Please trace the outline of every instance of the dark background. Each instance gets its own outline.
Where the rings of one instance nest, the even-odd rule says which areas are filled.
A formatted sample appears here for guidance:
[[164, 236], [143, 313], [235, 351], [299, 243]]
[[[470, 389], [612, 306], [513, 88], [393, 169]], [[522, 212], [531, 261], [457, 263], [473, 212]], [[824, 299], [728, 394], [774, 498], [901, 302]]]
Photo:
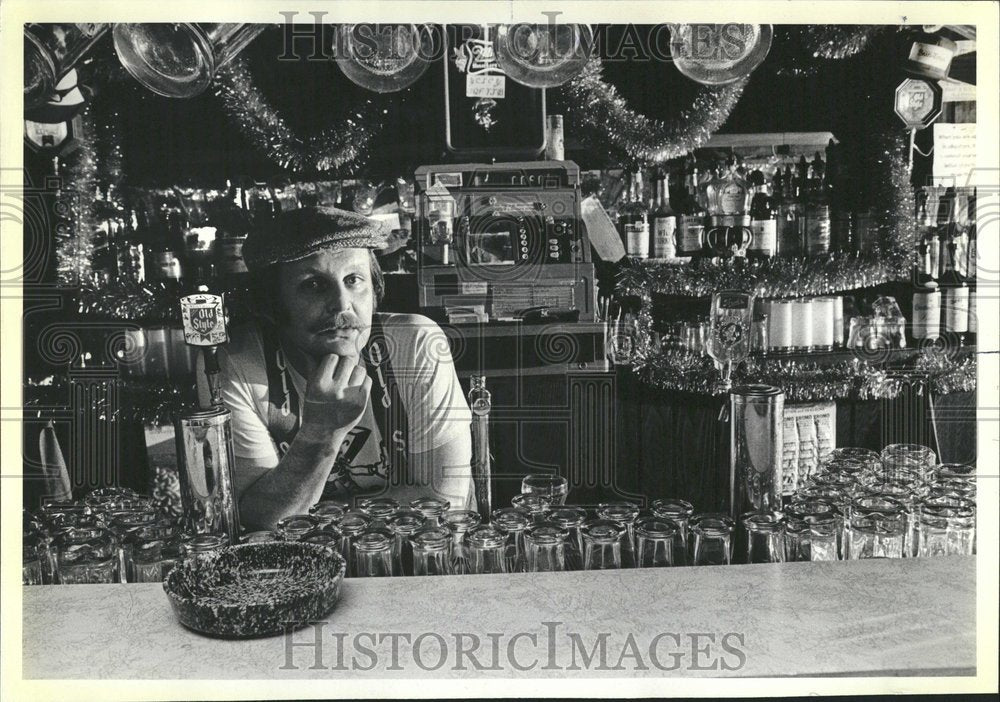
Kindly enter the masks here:
[[[843, 141], [864, 140], [878, 125], [893, 124], [892, 93], [903, 75], [901, 67], [914, 31], [888, 31], [876, 36], [867, 50], [847, 60], [814, 60], [791, 29], [778, 26], [768, 57], [753, 74], [742, 97], [720, 133], [830, 131]], [[103, 39], [82, 70], [82, 81], [104, 96], [95, 96], [106, 118], [116, 119], [122, 140], [125, 178], [133, 186], [170, 185], [187, 182], [212, 187], [233, 176], [306, 178], [314, 174], [285, 172], [255, 151], [232, 125], [212, 90], [190, 100], [159, 97], [139, 85], [119, 67], [109, 38]], [[444, 160], [444, 104], [442, 70], [434, 64], [414, 86], [400, 93], [377, 96], [351, 83], [332, 60], [306, 60], [307, 47], [299, 50], [301, 60], [278, 60], [285, 50], [282, 27], [266, 28], [242, 53], [265, 97], [299, 134], [314, 134], [342, 120], [360, 101], [373, 97], [388, 110], [386, 127], [378, 136], [367, 163], [351, 167], [337, 175], [399, 176], [421, 165]], [[622, 58], [605, 61], [604, 75], [634, 109], [652, 118], [668, 118], [689, 103], [699, 85], [681, 75], [672, 64], [628, 52], [628, 44], [642, 43], [651, 31], [650, 25], [627, 29], [620, 25], [599, 30], [597, 51], [603, 58], [612, 54]], [[549, 111], [565, 113], [567, 156], [586, 168], [617, 165], [598, 152], [581, 148], [574, 130], [572, 111], [559, 104], [558, 91], [549, 91]], [[951, 75], [974, 83], [974, 66], [957, 59]]]

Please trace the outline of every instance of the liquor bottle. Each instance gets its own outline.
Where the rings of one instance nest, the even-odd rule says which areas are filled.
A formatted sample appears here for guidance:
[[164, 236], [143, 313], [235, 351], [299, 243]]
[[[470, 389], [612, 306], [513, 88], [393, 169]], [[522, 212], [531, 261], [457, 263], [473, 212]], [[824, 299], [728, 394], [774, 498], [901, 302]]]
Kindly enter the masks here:
[[790, 167], [786, 166], [782, 179], [783, 191], [778, 221], [778, 255], [785, 258], [798, 256], [801, 252], [801, 240], [800, 227], [803, 214], [800, 198], [800, 189]]
[[803, 249], [810, 256], [829, 254], [831, 242], [831, 224], [829, 200], [825, 178], [825, 166], [818, 152], [808, 170], [805, 219]]
[[726, 168], [717, 171], [715, 177], [705, 184], [706, 200], [707, 209], [710, 215], [740, 216], [747, 213], [749, 201], [749, 190], [746, 182], [737, 171], [735, 156], [731, 155], [727, 161]]
[[956, 245], [956, 268], [961, 275], [967, 279], [969, 278], [968, 261], [969, 233], [970, 220], [969, 215], [969, 193], [964, 189], [956, 190], [956, 195], [952, 205], [951, 221], [954, 234], [954, 241]]
[[652, 243], [653, 257], [662, 260], [671, 260], [676, 258], [675, 240], [677, 223], [676, 215], [670, 205], [669, 186], [669, 176], [665, 172], [655, 181], [655, 194], [653, 206], [650, 216], [652, 227]]
[[632, 258], [643, 260], [649, 257], [650, 236], [648, 222], [648, 209], [643, 200], [643, 186], [642, 173], [639, 169], [631, 175], [628, 193], [628, 201], [618, 210], [618, 222], [619, 232], [626, 248], [627, 255]]
[[932, 276], [930, 270], [930, 258], [927, 243], [922, 241], [918, 246], [917, 259], [914, 263], [912, 277], [912, 318], [911, 322], [912, 335], [913, 339], [937, 339], [940, 335], [941, 295], [938, 283]]
[[943, 331], [961, 335], [968, 332], [969, 302], [969, 287], [965, 278], [957, 269], [956, 254], [957, 246], [954, 241], [949, 241], [947, 247], [948, 253], [945, 271], [941, 275], [940, 283], [943, 293], [942, 297], [943, 313]]
[[968, 199], [968, 244], [966, 264], [966, 276], [969, 286], [969, 307], [967, 329], [970, 334], [977, 334], [978, 330], [976, 311], [977, 255], [977, 214], [976, 210], [977, 192], [974, 188]]
[[698, 169], [692, 160], [685, 179], [682, 200], [678, 208], [680, 214], [677, 225], [677, 236], [675, 252], [678, 257], [689, 257], [701, 254], [703, 249], [705, 211], [697, 199], [698, 180]]
[[938, 254], [936, 260], [936, 278], [941, 279], [947, 264], [949, 239], [952, 235], [953, 202], [955, 198], [954, 188], [949, 187], [939, 195], [937, 210], [937, 219], [936, 234]]
[[768, 193], [764, 174], [759, 170], [753, 170], [749, 176], [749, 182], [753, 189], [753, 194], [750, 206], [750, 213], [751, 227], [753, 238], [747, 250], [747, 258], [769, 258], [774, 255], [776, 247], [776, 227], [777, 227], [775, 202]]
[[473, 481], [478, 511], [483, 515], [491, 515], [491, 457], [489, 449], [489, 417], [492, 407], [492, 399], [490, 391], [486, 387], [486, 376], [471, 376], [470, 381], [470, 389], [468, 395], [468, 402], [472, 415], [472, 455]]

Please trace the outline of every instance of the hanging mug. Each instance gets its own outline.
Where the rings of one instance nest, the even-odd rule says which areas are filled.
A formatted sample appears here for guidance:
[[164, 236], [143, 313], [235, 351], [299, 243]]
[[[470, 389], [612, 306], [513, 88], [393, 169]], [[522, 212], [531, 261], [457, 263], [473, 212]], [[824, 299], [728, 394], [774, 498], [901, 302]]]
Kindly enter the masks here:
[[204, 92], [211, 83], [216, 72], [239, 54], [268, 25], [233, 23], [117, 23], [113, 30], [114, 47], [120, 61], [125, 69], [145, 87], [153, 92], [167, 97], [188, 98]]
[[25, 110], [43, 106], [55, 90], [57, 84], [107, 32], [111, 25], [107, 23], [78, 23], [48, 24], [32, 23], [24, 25], [24, 81], [23, 85]]

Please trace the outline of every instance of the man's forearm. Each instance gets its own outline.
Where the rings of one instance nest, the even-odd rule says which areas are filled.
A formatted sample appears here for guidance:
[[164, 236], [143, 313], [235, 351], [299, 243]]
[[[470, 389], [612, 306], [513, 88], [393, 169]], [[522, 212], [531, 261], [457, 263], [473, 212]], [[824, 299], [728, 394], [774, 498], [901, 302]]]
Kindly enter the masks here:
[[244, 526], [256, 529], [272, 529], [278, 520], [288, 515], [304, 513], [320, 499], [326, 482], [347, 432], [339, 430], [327, 441], [309, 438], [300, 433], [291, 444], [288, 451], [276, 467], [270, 470], [246, 489], [240, 498], [239, 505], [241, 520]]

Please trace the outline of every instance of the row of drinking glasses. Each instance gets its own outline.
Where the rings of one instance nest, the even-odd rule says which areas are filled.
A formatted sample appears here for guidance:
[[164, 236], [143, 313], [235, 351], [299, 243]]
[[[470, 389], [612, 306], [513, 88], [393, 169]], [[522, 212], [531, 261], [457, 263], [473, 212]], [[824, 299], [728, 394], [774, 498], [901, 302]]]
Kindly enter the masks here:
[[337, 550], [347, 561], [347, 577], [371, 577], [588, 570], [640, 567], [660, 567], [728, 562], [729, 519], [720, 513], [695, 515], [693, 505], [681, 500], [656, 500], [645, 514], [634, 502], [601, 503], [592, 513], [584, 507], [554, 504], [547, 494], [521, 494], [512, 499], [511, 507], [495, 509], [486, 525], [475, 511], [451, 510], [449, 502], [433, 497], [419, 498], [406, 507], [389, 497], [359, 498], [352, 510], [347, 502], [329, 500], [315, 504], [307, 514], [291, 515], [281, 520], [274, 531], [246, 534], [244, 542], [283, 540], [317, 543]]
[[179, 560], [221, 548], [226, 542], [225, 537], [213, 535], [185, 535], [176, 520], [162, 515], [155, 507], [152, 498], [138, 494], [127, 488], [110, 487], [95, 490], [79, 501], [46, 501], [36, 514], [25, 513], [22, 547], [22, 584], [95, 584], [121, 582], [159, 582]]

